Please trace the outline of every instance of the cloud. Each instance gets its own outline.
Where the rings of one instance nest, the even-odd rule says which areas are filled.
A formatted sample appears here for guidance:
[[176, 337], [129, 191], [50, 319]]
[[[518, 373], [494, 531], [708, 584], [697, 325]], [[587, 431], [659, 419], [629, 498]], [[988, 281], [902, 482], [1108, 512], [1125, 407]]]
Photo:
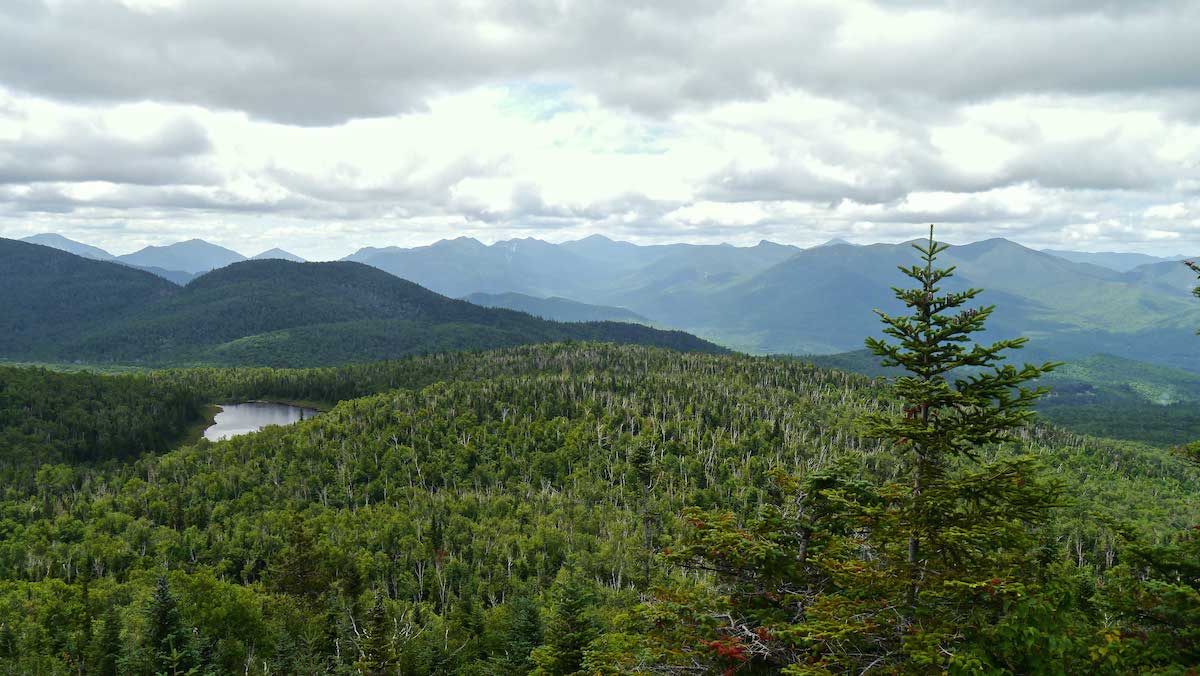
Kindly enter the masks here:
[[367, 245], [415, 244], [464, 233], [487, 240], [530, 234], [559, 239], [598, 232], [645, 241], [782, 241], [809, 245], [832, 237], [905, 239], [915, 225], [935, 221], [962, 238], [1011, 235], [1035, 245], [1084, 247], [1121, 240], [1163, 253], [1173, 246], [1200, 251], [1200, 40], [1200, 6], [1189, 2], [957, 2], [953, 0], [762, 2], [699, 0], [652, 3], [619, 0], [398, 2], [102, 0], [17, 0], [0, 5], [0, 235], [21, 236], [32, 229], [98, 233], [104, 246], [186, 236], [219, 236], [236, 249], [259, 250], [278, 245], [315, 258]]
[[482, 4], [470, 1], [377, 3], [312, 0], [215, 0], [140, 6], [106, 0], [64, 0], [48, 5], [25, 0], [0, 11], [0, 80], [25, 92], [65, 101], [109, 103], [148, 100], [241, 111], [258, 118], [302, 125], [330, 125], [357, 118], [395, 115], [424, 110], [429, 98], [451, 91], [504, 81], [568, 82], [612, 105], [658, 115], [722, 102], [762, 100], [783, 89], [863, 100], [982, 101], [1005, 95], [1045, 92], [1097, 93], [1187, 90], [1200, 84], [1199, 8], [1193, 3], [1109, 3], [1095, 10], [1080, 2], [1046, 2], [1018, 12], [997, 3], [970, 12], [953, 3], [778, 2], [744, 3], [736, 0], [653, 4], [607, 0], [538, 3], [513, 0]]
[[218, 180], [217, 172], [204, 164], [204, 158], [211, 150], [211, 144], [204, 128], [186, 119], [176, 119], [141, 137], [131, 138], [80, 120], [69, 121], [48, 134], [26, 133], [0, 145], [0, 184], [97, 181], [143, 185], [212, 184]]

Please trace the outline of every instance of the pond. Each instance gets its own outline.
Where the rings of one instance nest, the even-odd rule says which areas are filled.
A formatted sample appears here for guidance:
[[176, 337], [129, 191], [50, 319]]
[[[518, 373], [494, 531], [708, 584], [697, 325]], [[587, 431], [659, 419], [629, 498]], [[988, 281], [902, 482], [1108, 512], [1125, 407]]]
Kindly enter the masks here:
[[269, 425], [288, 425], [314, 416], [319, 412], [315, 409], [267, 402], [249, 402], [245, 403], [223, 404], [218, 407], [222, 410], [214, 417], [214, 424], [204, 430], [204, 438], [215, 441], [257, 431]]

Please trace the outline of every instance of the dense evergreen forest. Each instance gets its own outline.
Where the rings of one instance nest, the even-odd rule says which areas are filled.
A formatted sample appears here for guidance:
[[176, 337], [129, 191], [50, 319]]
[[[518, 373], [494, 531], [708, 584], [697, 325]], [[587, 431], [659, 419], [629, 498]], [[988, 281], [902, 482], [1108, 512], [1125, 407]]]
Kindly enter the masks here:
[[[992, 309], [973, 306], [976, 290], [939, 293], [938, 244], [928, 242], [925, 265], [907, 269], [917, 288], [896, 292], [907, 314], [884, 315], [885, 338], [867, 343], [873, 352], [908, 375], [887, 382], [789, 360], [590, 343], [551, 344], [314, 369], [180, 369], [116, 376], [19, 369], [0, 370], [0, 665], [7, 674], [364, 673], [372, 674], [845, 673], [1192, 673], [1200, 663], [1200, 445], [1178, 449], [1076, 435], [1032, 420], [1029, 408], [1042, 393], [1032, 385], [1057, 367], [1000, 364], [1022, 341], [974, 344]], [[209, 402], [233, 399], [303, 400], [337, 405], [313, 419], [223, 441], [172, 446]]]
[[[527, 673], [617, 672], [670, 659], [644, 624], [686, 599], [718, 590], [713, 576], [676, 565], [671, 551], [697, 535], [684, 509], [714, 510], [730, 523], [750, 523], [790, 494], [777, 468], [812, 478], [836, 467], [882, 485], [899, 470], [890, 446], [867, 438], [858, 422], [866, 412], [895, 410], [886, 386], [861, 377], [767, 358], [691, 355], [641, 348], [579, 344], [433, 356], [334, 370], [186, 370], [113, 380], [204, 395], [347, 400], [316, 419], [214, 444], [206, 442], [125, 462], [14, 462], [6, 465], [0, 561], [0, 646], [8, 669], [20, 673], [181, 673], [192, 667], [211, 672]], [[1101, 612], [1115, 603], [1108, 590], [1145, 594], [1145, 568], [1124, 557], [1131, 546], [1166, 546], [1200, 518], [1196, 474], [1168, 452], [1137, 444], [1084, 438], [1037, 426], [987, 453], [1001, 459], [1027, 452], [1062, 481], [1060, 505], [1035, 536], [1044, 567], [1024, 583], [1067, 624], [1022, 615], [1038, 633], [1029, 639], [1056, 645], [1045, 671], [1087, 667], [1116, 673], [1151, 659], [1139, 650], [1143, 618]], [[716, 637], [691, 636], [687, 658], [718, 670], [741, 660]], [[103, 402], [104, 393], [92, 389], [61, 400], [60, 416], [72, 419], [77, 402]], [[108, 377], [24, 370], [25, 381], [57, 381]], [[1019, 632], [996, 650], [1026, 650]], [[1108, 662], [1118, 647], [1125, 662]], [[703, 609], [700, 596], [683, 607]]]
[[0, 447], [4, 452], [0, 462], [23, 466], [30, 462], [77, 462], [127, 458], [134, 453], [166, 451], [179, 440], [187, 426], [198, 421], [204, 406], [203, 394], [179, 383], [128, 376], [104, 376], [88, 373], [58, 373], [40, 369], [24, 369], [0, 366]]

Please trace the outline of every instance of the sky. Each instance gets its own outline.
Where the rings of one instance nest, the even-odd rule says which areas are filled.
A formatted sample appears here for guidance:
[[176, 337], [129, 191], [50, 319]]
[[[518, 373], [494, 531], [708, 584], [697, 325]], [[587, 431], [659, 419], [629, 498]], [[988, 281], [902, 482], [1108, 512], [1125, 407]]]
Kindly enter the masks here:
[[805, 246], [837, 237], [858, 243], [911, 240], [934, 222], [945, 240], [962, 242], [1001, 236], [1038, 248], [1200, 255], [1200, 2], [1143, 0], [800, 2], [697, 0], [461, 0], [365, 2], [357, 0], [3, 0], [0, 4], [0, 237], [56, 232], [118, 253], [198, 237], [250, 254], [278, 245], [311, 259], [339, 258], [363, 246], [412, 246], [463, 235], [490, 242], [521, 236], [561, 241], [597, 234], [642, 243], [681, 242], [753, 244], [762, 239]]

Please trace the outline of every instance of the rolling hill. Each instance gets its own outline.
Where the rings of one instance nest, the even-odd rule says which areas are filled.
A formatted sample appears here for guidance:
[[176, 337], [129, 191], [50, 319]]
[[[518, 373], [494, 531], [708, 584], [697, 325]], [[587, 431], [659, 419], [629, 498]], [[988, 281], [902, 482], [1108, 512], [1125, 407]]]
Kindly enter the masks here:
[[[406, 354], [454, 349], [475, 349], [567, 340], [609, 341], [718, 352], [721, 348], [684, 333], [614, 322], [556, 323], [511, 310], [486, 308], [443, 296], [371, 267], [354, 263], [296, 263], [276, 259], [240, 262], [209, 273], [180, 288], [148, 274], [109, 263], [91, 261], [48, 248], [5, 240], [0, 259], [17, 292], [6, 296], [11, 324], [0, 358], [145, 364], [199, 363], [204, 364], [314, 365], [393, 358]], [[79, 295], [89, 303], [71, 303]]]
[[1192, 296], [1192, 289], [1197, 286], [1198, 282], [1195, 274], [1180, 261], [1168, 261], [1140, 266], [1129, 271], [1125, 275], [1125, 279], [1133, 283], [1152, 287], [1163, 293], [1184, 296]]

